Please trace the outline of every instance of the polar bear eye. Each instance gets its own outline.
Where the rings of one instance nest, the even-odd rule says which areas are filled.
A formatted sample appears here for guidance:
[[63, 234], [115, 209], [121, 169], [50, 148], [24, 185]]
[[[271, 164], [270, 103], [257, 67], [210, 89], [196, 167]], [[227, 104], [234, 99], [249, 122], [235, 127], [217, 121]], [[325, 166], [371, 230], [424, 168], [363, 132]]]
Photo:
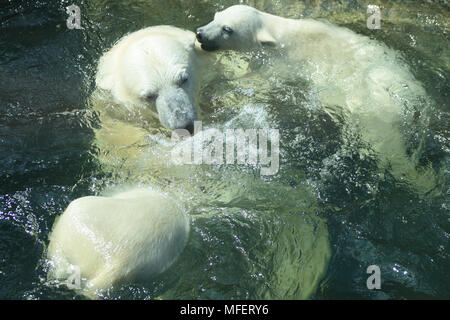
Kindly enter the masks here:
[[140, 94], [140, 99], [144, 100], [142, 101], [152, 102], [158, 98], [158, 94], [157, 91], [151, 91], [147, 89], [143, 90], [142, 90]]
[[152, 94], [147, 94], [145, 98], [146, 100], [151, 101], [155, 101], [158, 97], [159, 96], [155, 93], [150, 93]]
[[178, 83], [181, 86], [187, 83], [189, 79], [188, 75], [182, 75], [179, 80]]
[[229, 34], [227, 35], [231, 35], [233, 33], [233, 29], [232, 28], [228, 26], [224, 26], [222, 29], [224, 33]]

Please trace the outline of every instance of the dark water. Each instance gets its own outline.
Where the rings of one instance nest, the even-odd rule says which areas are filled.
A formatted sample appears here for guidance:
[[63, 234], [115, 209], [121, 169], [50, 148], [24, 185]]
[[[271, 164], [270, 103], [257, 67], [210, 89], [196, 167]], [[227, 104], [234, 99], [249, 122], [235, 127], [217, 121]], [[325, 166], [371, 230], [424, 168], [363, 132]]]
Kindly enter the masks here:
[[[380, 177], [374, 158], [361, 158], [356, 150], [340, 154], [338, 164], [327, 166], [325, 160], [338, 153], [343, 140], [336, 134], [341, 128], [323, 114], [298, 112], [293, 115], [274, 112], [278, 124], [288, 128], [301, 126], [302, 141], [289, 147], [290, 134], [282, 138], [287, 150], [287, 163], [281, 183], [294, 185], [300, 180], [314, 181], [316, 199], [322, 216], [327, 222], [332, 254], [327, 273], [313, 299], [450, 299], [450, 201], [449, 84], [450, 54], [448, 27], [449, 5], [447, 1], [347, 1], [248, 1], [251, 6], [284, 16], [323, 18], [381, 41], [390, 47], [401, 52], [417, 79], [421, 81], [434, 103], [420, 134], [420, 162], [422, 166], [431, 166], [438, 177], [438, 184], [429, 196], [419, 195], [391, 175], [388, 170]], [[87, 101], [94, 88], [95, 68], [100, 55], [124, 34], [150, 25], [169, 24], [192, 30], [208, 22], [216, 11], [235, 3], [231, 1], [105, 1], [101, 0], [47, 1], [0, 0], [0, 299], [72, 299], [78, 297], [72, 292], [62, 288], [52, 288], [44, 284], [46, 274], [42, 264], [49, 233], [55, 219], [74, 198], [100, 192], [101, 181], [110, 181], [111, 177], [97, 161], [97, 148], [93, 143], [94, 131], [99, 125], [98, 119], [89, 111]], [[250, 277], [244, 281], [237, 276], [246, 271], [228, 262], [240, 258], [232, 253], [226, 257], [216, 257], [222, 250], [209, 257], [216, 264], [198, 279], [172, 279], [169, 274], [158, 279], [152, 288], [134, 286], [123, 289], [122, 296], [130, 298], [153, 298], [174, 287], [181, 289], [168, 295], [173, 298], [257, 298], [272, 297], [247, 289], [260, 280]], [[383, 28], [374, 32], [365, 27], [366, 9], [368, 3], [381, 5], [383, 16]], [[83, 30], [69, 30], [66, 25], [65, 7], [73, 3], [81, 8]], [[366, 267], [373, 264], [380, 266], [382, 275], [382, 290], [371, 291], [366, 288]], [[279, 104], [283, 97], [292, 95], [287, 85], [274, 92], [275, 101], [268, 101], [269, 106]], [[257, 248], [264, 239], [241, 233], [244, 242]], [[216, 221], [199, 223], [199, 232], [212, 229]], [[236, 246], [233, 239], [224, 232], [215, 236], [228, 241], [228, 246]], [[208, 279], [216, 276], [226, 278], [221, 284], [211, 285]], [[184, 255], [194, 255], [204, 251], [191, 246]], [[207, 87], [203, 101], [204, 105], [213, 100]], [[214, 113], [210, 110], [212, 118], [226, 117], [220, 109]], [[289, 168], [304, 175], [300, 178], [287, 174]], [[412, 129], [410, 140], [414, 140], [416, 132]], [[377, 192], [368, 192], [376, 184]], [[271, 223], [262, 224], [269, 230]], [[258, 229], [252, 225], [247, 231]], [[292, 296], [274, 296], [281, 299]], [[299, 122], [294, 126], [291, 119]]]

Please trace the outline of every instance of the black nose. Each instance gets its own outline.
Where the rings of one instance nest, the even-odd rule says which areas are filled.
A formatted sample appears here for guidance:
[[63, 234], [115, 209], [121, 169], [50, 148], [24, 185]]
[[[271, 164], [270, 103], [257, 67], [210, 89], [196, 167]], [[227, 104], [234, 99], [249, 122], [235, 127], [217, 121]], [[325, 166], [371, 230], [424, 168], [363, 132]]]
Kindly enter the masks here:
[[193, 123], [189, 123], [184, 129], [185, 129], [192, 135], [194, 132], [194, 125]]
[[201, 28], [200, 28], [198, 29], [197, 29], [196, 33], [196, 37], [199, 42], [202, 42], [203, 40], [203, 32]]

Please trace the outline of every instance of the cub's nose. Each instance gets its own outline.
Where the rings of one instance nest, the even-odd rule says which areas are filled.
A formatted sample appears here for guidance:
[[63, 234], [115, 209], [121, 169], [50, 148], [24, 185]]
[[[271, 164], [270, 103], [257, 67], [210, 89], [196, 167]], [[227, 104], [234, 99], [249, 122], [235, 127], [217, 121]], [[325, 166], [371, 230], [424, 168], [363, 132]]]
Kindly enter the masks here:
[[203, 29], [202, 28], [198, 28], [196, 31], [196, 37], [199, 42], [202, 42], [204, 39], [203, 33]]

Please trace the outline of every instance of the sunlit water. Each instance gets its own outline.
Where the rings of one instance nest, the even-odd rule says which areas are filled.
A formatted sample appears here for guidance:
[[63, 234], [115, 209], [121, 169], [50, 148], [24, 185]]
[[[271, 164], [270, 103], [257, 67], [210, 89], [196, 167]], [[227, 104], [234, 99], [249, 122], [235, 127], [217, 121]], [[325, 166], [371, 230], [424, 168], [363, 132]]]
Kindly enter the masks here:
[[[99, 102], [92, 98], [96, 66], [100, 55], [124, 34], [151, 25], [168, 24], [193, 30], [211, 20], [215, 12], [236, 3], [232, 1], [91, 1], [1, 1], [0, 6], [0, 262], [0, 298], [17, 299], [81, 298], [64, 286], [56, 287], [46, 283], [45, 254], [49, 233], [56, 218], [72, 200], [85, 195], [104, 194], [128, 186], [149, 184], [170, 192], [184, 204], [191, 218], [191, 235], [185, 250], [170, 269], [148, 283], [126, 286], [110, 294], [109, 298], [222, 299], [360, 298], [367, 299], [450, 298], [449, 239], [450, 235], [449, 196], [448, 86], [449, 78], [448, 4], [443, 0], [426, 3], [391, 1], [356, 2], [352, 1], [249, 1], [258, 9], [292, 18], [310, 17], [322, 18], [378, 40], [398, 51], [427, 92], [427, 111], [415, 104], [413, 120], [400, 126], [408, 152], [417, 158], [419, 168], [432, 168], [437, 183], [424, 195], [402, 180], [388, 167], [380, 167], [380, 156], [369, 147], [359, 131], [348, 126], [344, 114], [332, 116], [321, 106], [307, 80], [289, 68], [280, 68], [266, 52], [244, 55], [222, 54], [226, 66], [236, 66], [202, 87], [199, 101], [205, 128], [280, 128], [280, 171], [275, 175], [261, 178], [258, 168], [242, 166], [169, 166], [163, 140], [164, 134], [149, 132], [135, 149], [125, 151], [103, 144], [101, 123], [96, 110]], [[73, 3], [81, 6], [83, 30], [67, 30], [65, 7]], [[381, 5], [382, 29], [369, 31], [366, 26], [368, 3]], [[382, 276], [382, 290], [367, 290], [368, 265], [380, 265]]]

